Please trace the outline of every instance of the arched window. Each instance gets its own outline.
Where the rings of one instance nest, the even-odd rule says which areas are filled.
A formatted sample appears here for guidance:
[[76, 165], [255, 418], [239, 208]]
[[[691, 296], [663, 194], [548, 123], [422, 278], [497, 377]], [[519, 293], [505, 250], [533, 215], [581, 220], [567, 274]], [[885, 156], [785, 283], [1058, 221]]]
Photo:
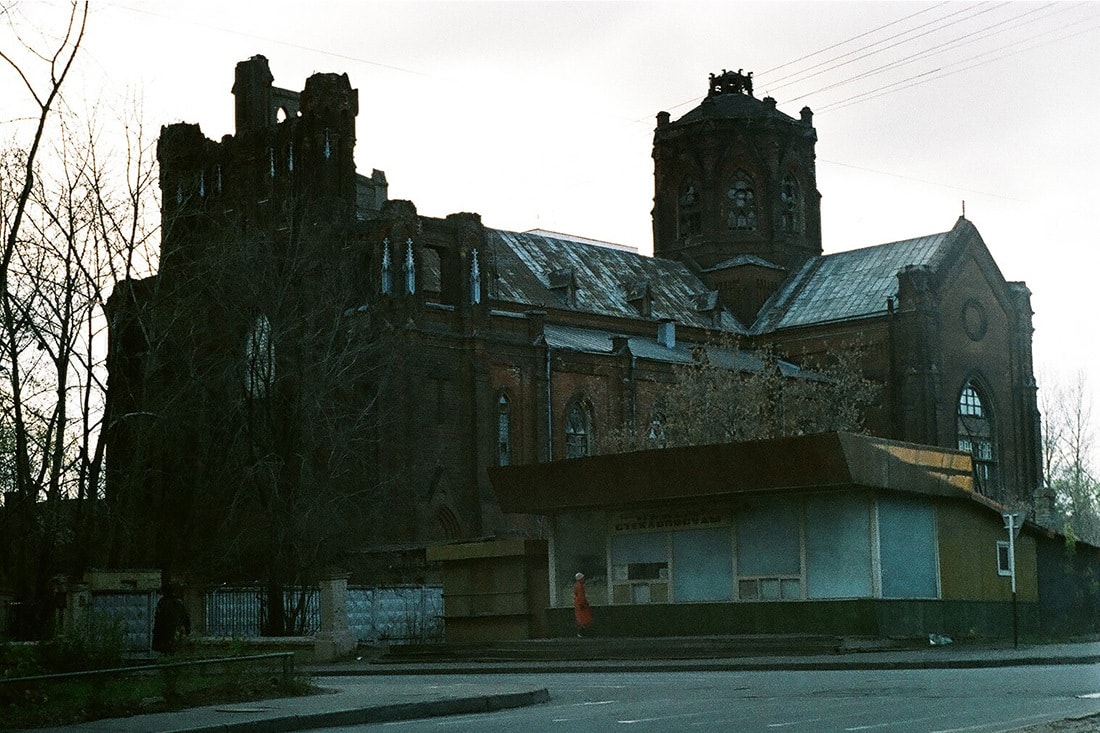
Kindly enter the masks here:
[[957, 444], [959, 449], [971, 453], [977, 490], [984, 495], [993, 495], [997, 479], [996, 466], [996, 449], [994, 437], [993, 421], [988, 402], [972, 379], [964, 385], [959, 395], [957, 418]]
[[591, 422], [589, 412], [584, 404], [579, 400], [573, 403], [567, 413], [565, 429], [566, 435], [565, 450], [566, 458], [576, 458], [590, 455], [591, 445]]
[[506, 395], [500, 394], [497, 405], [498, 415], [497, 429], [498, 459], [498, 466], [509, 466], [511, 462], [510, 427], [510, 406], [509, 401]]
[[803, 224], [801, 192], [797, 180], [791, 175], [786, 175], [781, 183], [780, 196], [782, 207], [782, 228], [784, 232], [793, 234], [801, 233]]
[[678, 234], [681, 239], [701, 233], [701, 206], [699, 188], [695, 182], [689, 180], [682, 185], [678, 198]]
[[752, 180], [744, 171], [737, 171], [726, 190], [726, 220], [728, 229], [750, 231], [757, 229], [757, 218], [754, 187]]
[[381, 292], [387, 295], [391, 294], [393, 290], [393, 279], [392, 266], [390, 252], [390, 241], [388, 237], [383, 240], [383, 246], [381, 268]]
[[261, 314], [255, 318], [250, 329], [245, 346], [245, 390], [248, 397], [257, 398], [266, 396], [274, 377], [275, 366], [271, 324], [267, 316]]
[[408, 238], [406, 242], [406, 254], [403, 267], [403, 272], [405, 283], [405, 292], [410, 295], [415, 294], [416, 290], [416, 276], [412, 238]]

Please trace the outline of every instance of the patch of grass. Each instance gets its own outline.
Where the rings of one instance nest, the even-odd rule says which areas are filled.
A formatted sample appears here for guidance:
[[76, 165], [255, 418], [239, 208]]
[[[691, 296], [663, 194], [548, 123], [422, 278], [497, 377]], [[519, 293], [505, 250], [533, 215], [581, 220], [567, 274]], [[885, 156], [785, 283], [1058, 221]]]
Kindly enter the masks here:
[[280, 670], [258, 668], [254, 662], [247, 666], [227, 659], [226, 663], [208, 667], [182, 667], [126, 673], [102, 677], [0, 684], [0, 717], [8, 727], [21, 728], [68, 725], [85, 721], [145, 713], [162, 712], [209, 705], [311, 694], [316, 691], [308, 677], [296, 676], [284, 683]]

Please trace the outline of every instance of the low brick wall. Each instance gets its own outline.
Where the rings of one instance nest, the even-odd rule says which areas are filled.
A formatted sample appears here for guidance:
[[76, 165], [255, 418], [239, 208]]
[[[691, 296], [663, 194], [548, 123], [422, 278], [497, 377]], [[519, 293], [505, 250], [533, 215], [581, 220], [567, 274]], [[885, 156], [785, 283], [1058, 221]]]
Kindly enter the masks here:
[[[959, 637], [1012, 638], [1012, 606], [1011, 602], [857, 599], [853, 600], [768, 603], [714, 603], [605, 606], [593, 607], [594, 627], [590, 633], [595, 636], [619, 637], [729, 635], [736, 634], [821, 634], [863, 636], [920, 636], [933, 633]], [[550, 636], [561, 637], [574, 635], [572, 608], [550, 608], [545, 611]], [[1038, 633], [1038, 604], [1019, 602], [1019, 634]]]

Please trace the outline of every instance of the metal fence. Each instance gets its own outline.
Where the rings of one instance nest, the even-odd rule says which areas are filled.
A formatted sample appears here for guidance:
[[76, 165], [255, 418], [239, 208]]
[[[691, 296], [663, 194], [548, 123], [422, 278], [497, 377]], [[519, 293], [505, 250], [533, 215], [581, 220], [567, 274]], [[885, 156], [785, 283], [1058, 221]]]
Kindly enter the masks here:
[[[385, 641], [404, 643], [443, 640], [443, 603], [441, 586], [408, 585], [389, 587], [350, 587], [347, 592], [347, 610], [349, 627], [359, 641], [370, 643]], [[223, 587], [207, 593], [205, 598], [206, 634], [214, 636], [246, 638], [259, 636], [267, 617], [267, 603], [265, 589], [258, 587]], [[296, 588], [286, 590], [285, 605], [294, 622], [294, 633], [301, 635], [315, 634], [321, 626], [317, 588]]]
[[129, 650], [147, 650], [151, 647], [153, 625], [155, 610], [155, 594], [151, 592], [132, 593], [112, 592], [96, 592], [91, 595], [91, 611], [96, 616], [113, 621], [118, 624], [123, 634], [125, 646]]
[[404, 643], [442, 641], [444, 629], [443, 616], [443, 586], [433, 585], [408, 585], [391, 587], [349, 588], [347, 604], [349, 627], [361, 642], [375, 643], [381, 641]]
[[[269, 611], [266, 588], [257, 586], [241, 587], [223, 587], [207, 593], [205, 597], [204, 606], [206, 626], [205, 633], [209, 635], [238, 638], [258, 637], [267, 623]], [[284, 609], [287, 619], [287, 625], [292, 634], [304, 636], [315, 634], [320, 628], [319, 594], [317, 588], [296, 587], [284, 589]]]

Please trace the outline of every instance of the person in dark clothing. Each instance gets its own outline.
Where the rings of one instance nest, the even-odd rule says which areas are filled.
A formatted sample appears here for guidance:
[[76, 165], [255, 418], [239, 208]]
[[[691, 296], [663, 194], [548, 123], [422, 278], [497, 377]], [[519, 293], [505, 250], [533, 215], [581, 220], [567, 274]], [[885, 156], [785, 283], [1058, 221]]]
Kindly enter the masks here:
[[174, 586], [166, 585], [162, 590], [163, 594], [156, 607], [154, 620], [152, 650], [168, 655], [174, 653], [177, 649], [180, 641], [184, 635], [190, 634], [191, 627], [189, 615], [183, 602]]

